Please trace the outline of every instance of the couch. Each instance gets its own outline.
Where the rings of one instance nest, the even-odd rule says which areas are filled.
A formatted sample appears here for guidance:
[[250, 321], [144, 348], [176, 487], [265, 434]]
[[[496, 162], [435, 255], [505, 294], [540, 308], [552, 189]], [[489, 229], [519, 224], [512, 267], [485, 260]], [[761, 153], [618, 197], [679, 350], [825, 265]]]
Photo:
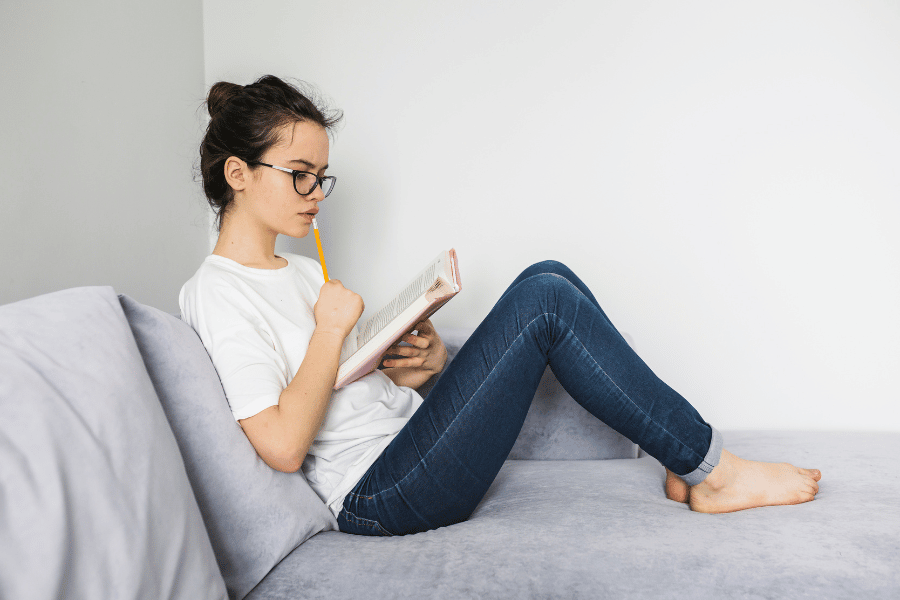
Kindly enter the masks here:
[[[698, 514], [664, 496], [664, 467], [628, 440], [591, 417], [564, 392], [548, 370], [514, 448], [483, 501], [468, 521], [424, 533], [391, 537], [354, 536], [337, 531], [333, 517], [299, 474], [278, 473], [262, 463], [231, 416], [214, 368], [194, 331], [179, 319], [103, 286], [64, 290], [0, 306], [0, 595], [5, 600], [57, 598], [297, 599], [394, 598], [900, 598], [900, 477], [894, 461], [900, 453], [900, 432], [723, 431], [727, 448], [741, 457], [816, 467], [824, 473], [816, 500], [802, 505], [759, 508], [722, 515]], [[441, 331], [452, 356], [465, 340], [467, 330]]]

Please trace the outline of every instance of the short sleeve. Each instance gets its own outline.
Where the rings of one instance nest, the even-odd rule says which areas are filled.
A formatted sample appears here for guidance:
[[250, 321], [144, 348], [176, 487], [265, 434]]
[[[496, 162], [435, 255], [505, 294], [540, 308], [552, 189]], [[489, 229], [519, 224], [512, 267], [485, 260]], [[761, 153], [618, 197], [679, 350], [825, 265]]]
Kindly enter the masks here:
[[236, 285], [215, 277], [209, 277], [183, 289], [180, 300], [182, 316], [197, 332], [208, 352], [221, 381], [234, 418], [238, 420], [253, 416], [265, 409], [278, 404], [281, 393], [287, 386], [289, 381], [285, 359], [275, 348], [273, 336], [261, 315]]
[[212, 347], [216, 349], [211, 356], [220, 377], [229, 404], [236, 420], [247, 418], [255, 415], [267, 408], [278, 404], [282, 392], [289, 383], [284, 372], [284, 360], [276, 351], [265, 331], [254, 327], [250, 322], [228, 328], [214, 334]]

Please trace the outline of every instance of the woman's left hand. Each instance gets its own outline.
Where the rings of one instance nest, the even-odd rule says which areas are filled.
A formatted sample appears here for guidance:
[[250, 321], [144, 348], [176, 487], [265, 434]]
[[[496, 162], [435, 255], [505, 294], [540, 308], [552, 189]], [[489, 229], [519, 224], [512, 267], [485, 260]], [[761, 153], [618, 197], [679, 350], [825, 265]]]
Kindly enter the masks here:
[[434, 375], [441, 372], [446, 364], [448, 355], [444, 344], [429, 319], [414, 326], [416, 333], [407, 334], [401, 338], [401, 342], [407, 342], [408, 346], [398, 343], [388, 349], [385, 354], [389, 356], [395, 356], [400, 358], [386, 358], [383, 362], [383, 372], [399, 386], [418, 388], [430, 379]]

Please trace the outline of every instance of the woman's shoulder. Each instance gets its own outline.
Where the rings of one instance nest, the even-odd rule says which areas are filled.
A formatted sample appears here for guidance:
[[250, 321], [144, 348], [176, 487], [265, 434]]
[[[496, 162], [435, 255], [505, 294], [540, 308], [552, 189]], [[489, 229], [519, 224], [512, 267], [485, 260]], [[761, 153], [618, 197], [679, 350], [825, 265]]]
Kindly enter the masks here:
[[210, 255], [203, 261], [194, 274], [184, 285], [182, 291], [196, 295], [208, 292], [220, 292], [238, 288], [242, 281], [240, 275], [232, 269], [216, 255]]
[[320, 283], [324, 283], [324, 277], [320, 263], [312, 258], [306, 256], [290, 253], [283, 252], [278, 253], [287, 260], [290, 266], [299, 271], [301, 275], [308, 279], [311, 279]]
[[221, 258], [211, 254], [203, 261], [194, 274], [182, 287], [179, 296], [179, 304], [183, 315], [195, 314], [212, 310], [222, 310], [247, 309], [249, 288], [253, 286], [225, 262], [217, 259]]

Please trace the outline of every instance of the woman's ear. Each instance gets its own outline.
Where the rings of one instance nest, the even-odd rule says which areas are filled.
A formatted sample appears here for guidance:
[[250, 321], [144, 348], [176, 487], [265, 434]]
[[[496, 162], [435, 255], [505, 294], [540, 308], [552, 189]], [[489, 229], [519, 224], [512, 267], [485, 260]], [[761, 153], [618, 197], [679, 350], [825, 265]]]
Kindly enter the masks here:
[[244, 190], [249, 182], [250, 175], [248, 166], [246, 162], [234, 156], [230, 156], [226, 161], [224, 167], [224, 173], [226, 181], [233, 190], [238, 191]]

